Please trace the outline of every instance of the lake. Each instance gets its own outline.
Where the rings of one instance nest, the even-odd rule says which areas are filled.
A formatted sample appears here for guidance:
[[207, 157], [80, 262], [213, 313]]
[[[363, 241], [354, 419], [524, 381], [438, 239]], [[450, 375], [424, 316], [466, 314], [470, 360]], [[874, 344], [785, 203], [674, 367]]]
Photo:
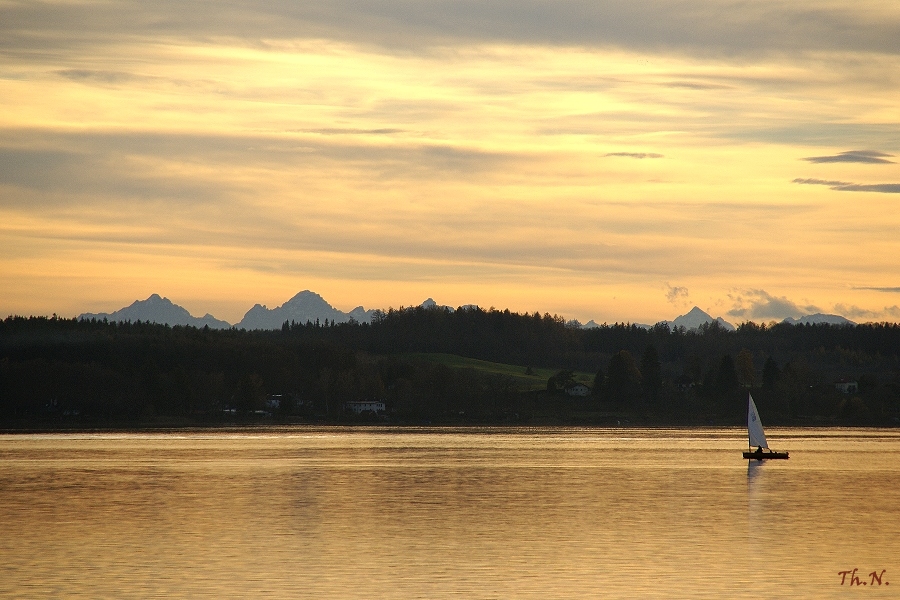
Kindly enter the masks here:
[[770, 445], [792, 452], [790, 460], [749, 464], [740, 454], [748, 446], [744, 429], [531, 428], [351, 428], [299, 427], [244, 430], [0, 435], [0, 596], [28, 598], [248, 598], [383, 599], [781, 598], [893, 597], [900, 591], [900, 431], [867, 429], [769, 429]]

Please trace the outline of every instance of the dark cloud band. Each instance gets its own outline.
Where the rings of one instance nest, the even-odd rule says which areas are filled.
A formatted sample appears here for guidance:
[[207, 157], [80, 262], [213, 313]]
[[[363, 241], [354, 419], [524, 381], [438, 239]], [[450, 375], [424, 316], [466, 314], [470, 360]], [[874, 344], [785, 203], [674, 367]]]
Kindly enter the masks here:
[[796, 178], [791, 182], [799, 184], [828, 186], [831, 189], [836, 191], [869, 192], [900, 194], [900, 183], [868, 184], [858, 184], [850, 182], [817, 179], [811, 178]]
[[887, 160], [888, 157], [892, 157], [893, 155], [881, 152], [873, 151], [846, 151], [836, 155], [809, 157], [803, 158], [803, 160], [814, 163], [853, 163], [876, 164], [895, 164], [894, 161]]

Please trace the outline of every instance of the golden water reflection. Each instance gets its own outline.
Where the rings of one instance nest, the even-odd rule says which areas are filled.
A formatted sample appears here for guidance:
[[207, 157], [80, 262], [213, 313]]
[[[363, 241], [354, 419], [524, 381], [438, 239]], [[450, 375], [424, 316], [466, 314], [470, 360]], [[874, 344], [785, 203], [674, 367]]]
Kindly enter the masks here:
[[556, 429], [392, 429], [288, 428], [268, 430], [132, 434], [9, 435], [0, 437], [0, 565], [0, 597], [114, 598], [180, 597], [347, 598], [674, 598], [843, 597], [850, 591], [837, 574], [844, 569], [887, 570], [882, 581], [900, 583], [898, 460], [900, 432], [869, 430], [773, 430], [772, 444], [791, 451], [791, 460], [748, 464], [740, 457], [747, 438], [742, 430]]

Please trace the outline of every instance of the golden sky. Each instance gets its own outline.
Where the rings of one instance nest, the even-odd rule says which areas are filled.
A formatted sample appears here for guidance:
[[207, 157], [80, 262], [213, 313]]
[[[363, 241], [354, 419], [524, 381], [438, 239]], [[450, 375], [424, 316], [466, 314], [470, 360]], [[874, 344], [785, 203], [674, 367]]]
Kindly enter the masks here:
[[900, 5], [890, 1], [723, 1], [377, 0], [217, 2], [185, 0], [0, 2], [0, 315], [111, 312], [157, 292], [199, 316], [208, 312], [234, 324], [256, 302], [275, 307], [308, 288], [341, 310], [411, 306], [431, 296], [440, 303], [556, 313], [581, 321], [653, 323], [682, 314], [694, 305], [737, 324], [826, 311], [858, 321], [900, 321]]

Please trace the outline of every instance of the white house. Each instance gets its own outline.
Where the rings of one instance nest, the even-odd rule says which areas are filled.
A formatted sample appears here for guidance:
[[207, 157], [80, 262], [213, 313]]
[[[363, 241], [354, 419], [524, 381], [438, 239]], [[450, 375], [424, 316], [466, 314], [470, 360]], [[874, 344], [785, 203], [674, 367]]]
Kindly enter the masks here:
[[585, 397], [589, 395], [591, 391], [588, 387], [583, 384], [579, 383], [566, 388], [565, 391], [567, 395], [574, 397]]
[[292, 407], [300, 407], [304, 405], [304, 401], [295, 394], [270, 394], [266, 399], [265, 404], [266, 410], [273, 411], [279, 410], [286, 402], [290, 401]]
[[841, 379], [835, 383], [835, 389], [845, 394], [854, 394], [858, 392], [858, 383], [855, 381], [849, 381], [845, 379]]
[[351, 401], [346, 403], [345, 407], [356, 414], [360, 414], [364, 412], [369, 412], [378, 413], [385, 412], [385, 403], [382, 401], [370, 401], [366, 400], [364, 401]]

